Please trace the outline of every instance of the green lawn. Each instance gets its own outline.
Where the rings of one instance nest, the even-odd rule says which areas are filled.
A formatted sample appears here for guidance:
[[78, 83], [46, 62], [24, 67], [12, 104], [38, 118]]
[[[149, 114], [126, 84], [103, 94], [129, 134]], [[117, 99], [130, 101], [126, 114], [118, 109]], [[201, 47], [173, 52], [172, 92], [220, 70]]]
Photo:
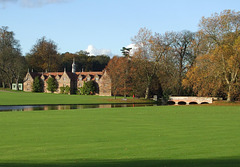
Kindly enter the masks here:
[[240, 166], [240, 106], [161, 106], [157, 107], [122, 108], [104, 109], [96, 109], [49, 111], [13, 112], [0, 112], [0, 166], [9, 167], [36, 167], [45, 166], [56, 167], [69, 166], [73, 167], [80, 166], [99, 166], [103, 167], [124, 166], [134, 167], [136, 166], [147, 167], [152, 166], [177, 167], [181, 166], [188, 167], [229, 167]]
[[122, 100], [122, 97], [118, 97], [115, 101], [114, 97], [103, 97], [99, 96], [69, 95], [60, 94], [42, 93], [32, 93], [17, 91], [6, 92], [4, 91], [0, 91], [0, 105], [22, 105], [51, 104], [92, 104], [113, 103], [140, 103], [153, 102], [149, 100], [140, 99], [136, 99], [128, 98], [128, 100]]

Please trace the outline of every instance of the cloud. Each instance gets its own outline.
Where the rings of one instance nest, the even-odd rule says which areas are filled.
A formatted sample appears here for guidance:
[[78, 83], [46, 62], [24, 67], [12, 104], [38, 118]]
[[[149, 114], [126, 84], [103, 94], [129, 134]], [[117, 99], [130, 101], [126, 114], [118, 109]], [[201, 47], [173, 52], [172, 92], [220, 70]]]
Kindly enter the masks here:
[[40, 7], [50, 4], [56, 4], [68, 2], [73, 1], [71, 0], [0, 0], [0, 4], [2, 4], [5, 8], [6, 3], [13, 2], [13, 3], [17, 3], [24, 7], [32, 8], [36, 7]]
[[100, 55], [107, 55], [111, 57], [113, 55], [110, 49], [98, 49], [96, 48], [92, 45], [88, 45], [88, 48], [85, 50], [91, 55], [95, 55], [93, 56]]
[[134, 52], [135, 52], [139, 49], [138, 48], [135, 44], [129, 44], [129, 45], [125, 47], [127, 48], [132, 48], [130, 51], [130, 56], [133, 56]]

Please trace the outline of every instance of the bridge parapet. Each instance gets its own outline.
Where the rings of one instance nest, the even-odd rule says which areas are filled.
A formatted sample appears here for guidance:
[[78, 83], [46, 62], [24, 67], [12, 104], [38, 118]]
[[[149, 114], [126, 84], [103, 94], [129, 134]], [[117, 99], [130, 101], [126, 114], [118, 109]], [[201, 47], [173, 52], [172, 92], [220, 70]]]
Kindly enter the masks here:
[[169, 99], [169, 101], [175, 102], [176, 106], [179, 102], [183, 102], [187, 104], [194, 103], [200, 104], [205, 103], [209, 103], [209, 104], [213, 102], [213, 98], [209, 97], [203, 97], [187, 96], [170, 96]]

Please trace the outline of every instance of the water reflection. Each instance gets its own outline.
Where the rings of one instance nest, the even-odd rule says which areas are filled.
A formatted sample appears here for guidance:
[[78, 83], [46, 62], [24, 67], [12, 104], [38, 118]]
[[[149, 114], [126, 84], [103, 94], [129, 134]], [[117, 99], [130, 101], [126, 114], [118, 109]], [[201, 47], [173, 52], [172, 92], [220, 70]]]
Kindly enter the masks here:
[[37, 105], [15, 106], [0, 106], [0, 111], [26, 111], [43, 110], [63, 110], [76, 109], [80, 109], [97, 108], [108, 108], [125, 107], [135, 107], [152, 106], [157, 106], [157, 104], [99, 104], [79, 105], [73, 104], [75, 105]]

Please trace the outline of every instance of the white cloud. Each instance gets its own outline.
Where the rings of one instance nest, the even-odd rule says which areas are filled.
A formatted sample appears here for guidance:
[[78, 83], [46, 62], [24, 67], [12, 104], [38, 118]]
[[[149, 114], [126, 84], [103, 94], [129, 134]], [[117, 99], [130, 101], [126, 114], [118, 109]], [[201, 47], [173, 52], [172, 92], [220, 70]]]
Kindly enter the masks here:
[[96, 48], [92, 45], [88, 45], [88, 48], [85, 50], [91, 55], [95, 55], [93, 56], [100, 55], [107, 55], [111, 57], [113, 55], [110, 49], [98, 49]]
[[138, 48], [135, 44], [128, 44], [130, 45], [126, 46], [126, 48], [132, 48], [130, 51], [130, 56], [133, 56], [134, 52], [136, 52]]

